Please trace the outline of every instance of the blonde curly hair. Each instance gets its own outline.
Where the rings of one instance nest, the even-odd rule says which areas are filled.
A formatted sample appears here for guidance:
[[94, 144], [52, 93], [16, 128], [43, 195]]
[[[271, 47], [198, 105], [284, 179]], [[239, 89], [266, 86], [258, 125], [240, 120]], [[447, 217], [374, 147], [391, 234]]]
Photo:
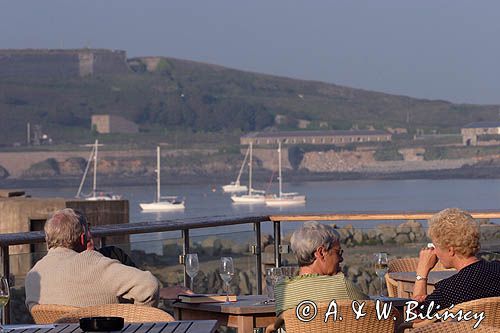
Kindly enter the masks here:
[[432, 216], [428, 221], [429, 225], [429, 235], [432, 239], [434, 243], [440, 247], [452, 247], [460, 255], [466, 257], [472, 257], [480, 250], [480, 233], [478, 224], [469, 213], [458, 208], [447, 208]]

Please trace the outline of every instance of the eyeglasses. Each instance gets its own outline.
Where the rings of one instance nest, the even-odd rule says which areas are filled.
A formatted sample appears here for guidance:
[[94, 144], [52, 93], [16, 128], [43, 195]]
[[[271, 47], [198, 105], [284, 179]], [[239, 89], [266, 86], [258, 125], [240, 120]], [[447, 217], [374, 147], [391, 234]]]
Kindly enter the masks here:
[[340, 256], [342, 256], [344, 251], [343, 249], [332, 249]]

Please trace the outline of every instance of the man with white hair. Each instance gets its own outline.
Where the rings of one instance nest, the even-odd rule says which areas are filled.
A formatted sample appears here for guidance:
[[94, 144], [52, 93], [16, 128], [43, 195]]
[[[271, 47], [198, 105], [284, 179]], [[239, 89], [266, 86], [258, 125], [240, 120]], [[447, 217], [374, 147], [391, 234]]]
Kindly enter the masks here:
[[159, 284], [157, 279], [149, 272], [125, 265], [116, 260], [108, 258], [93, 249], [93, 242], [88, 225], [83, 215], [75, 213], [73, 209], [67, 208], [58, 211], [47, 221], [44, 227], [48, 252], [28, 273], [25, 280], [26, 298], [26, 305], [30, 309], [37, 304], [57, 304], [82, 307], [94, 305], [118, 303], [124, 299], [136, 304], [154, 306], [158, 303], [159, 291]]

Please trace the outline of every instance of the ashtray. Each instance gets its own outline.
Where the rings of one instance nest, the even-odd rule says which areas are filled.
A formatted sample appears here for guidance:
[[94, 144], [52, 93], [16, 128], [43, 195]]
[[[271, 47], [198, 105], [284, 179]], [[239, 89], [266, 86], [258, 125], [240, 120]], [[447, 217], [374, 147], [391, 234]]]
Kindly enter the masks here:
[[83, 331], [94, 331], [98, 332], [107, 331], [119, 331], [123, 328], [124, 324], [124, 318], [120, 317], [86, 317], [79, 320], [80, 328]]

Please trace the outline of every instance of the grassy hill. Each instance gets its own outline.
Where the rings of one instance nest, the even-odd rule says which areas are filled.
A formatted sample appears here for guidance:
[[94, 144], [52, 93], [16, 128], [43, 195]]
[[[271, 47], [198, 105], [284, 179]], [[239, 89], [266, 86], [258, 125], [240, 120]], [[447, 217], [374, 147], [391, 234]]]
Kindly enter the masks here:
[[458, 104], [437, 100], [425, 100], [368, 91], [319, 82], [299, 80], [241, 71], [208, 64], [162, 57], [153, 71], [147, 70], [146, 59], [129, 59], [129, 72], [125, 74], [111, 75], [96, 74], [91, 77], [81, 78], [18, 77], [0, 78], [0, 143], [6, 147], [15, 142], [23, 142], [26, 135], [26, 122], [42, 125], [44, 133], [48, 133], [56, 142], [75, 143], [88, 142], [91, 136], [90, 125], [90, 115], [106, 113], [121, 115], [139, 124], [142, 133], [138, 136], [163, 136], [167, 133], [182, 133], [181, 138], [189, 142], [190, 133], [235, 133], [231, 137], [233, 141], [243, 132], [260, 130], [274, 125], [274, 117], [278, 114], [288, 116], [288, 121], [280, 126], [287, 128], [295, 128], [297, 119], [309, 119], [313, 125], [325, 120], [332, 129], [348, 129], [355, 125], [361, 128], [371, 125], [379, 129], [386, 127], [406, 127], [411, 131], [420, 128], [428, 130], [435, 129], [443, 133], [457, 132], [460, 127], [468, 122], [497, 119], [498, 106], [489, 106]]

